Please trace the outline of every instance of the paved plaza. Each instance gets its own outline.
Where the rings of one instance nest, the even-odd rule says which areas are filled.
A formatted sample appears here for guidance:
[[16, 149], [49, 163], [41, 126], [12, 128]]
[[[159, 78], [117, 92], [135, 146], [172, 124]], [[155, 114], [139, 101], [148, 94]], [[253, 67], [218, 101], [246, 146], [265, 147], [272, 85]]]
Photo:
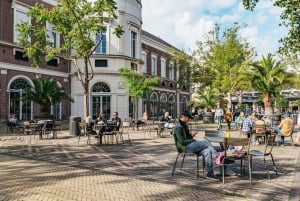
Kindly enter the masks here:
[[[132, 144], [110, 145], [96, 146], [97, 139], [93, 137], [90, 145], [86, 144], [87, 137], [82, 137], [78, 145], [78, 138], [69, 134], [67, 130], [58, 133], [58, 139], [49, 139], [39, 140], [37, 136], [33, 139], [28, 136], [20, 140], [17, 135], [5, 134], [0, 135], [0, 200], [55, 201], [61, 200], [66, 201], [86, 201], [90, 200], [101, 201], [120, 201], [185, 200], [279, 200], [299, 201], [300, 179], [300, 147], [288, 146], [274, 147], [273, 151], [278, 170], [277, 176], [271, 171], [271, 177], [269, 181], [263, 165], [263, 160], [259, 158], [254, 160], [253, 185], [249, 186], [249, 180], [247, 176], [243, 177], [233, 174], [239, 170], [238, 164], [232, 164], [230, 168], [232, 172], [225, 179], [225, 185], [220, 181], [207, 180], [204, 173], [200, 171], [200, 178], [196, 179], [196, 161], [193, 156], [186, 159], [182, 171], [178, 165], [173, 178], [171, 175], [173, 164], [177, 155], [172, 136], [167, 135], [162, 138], [158, 138], [155, 133], [151, 136], [140, 131], [135, 131], [131, 134]], [[200, 131], [197, 137], [202, 140], [204, 132]], [[255, 145], [255, 148], [264, 148], [260, 145]]]

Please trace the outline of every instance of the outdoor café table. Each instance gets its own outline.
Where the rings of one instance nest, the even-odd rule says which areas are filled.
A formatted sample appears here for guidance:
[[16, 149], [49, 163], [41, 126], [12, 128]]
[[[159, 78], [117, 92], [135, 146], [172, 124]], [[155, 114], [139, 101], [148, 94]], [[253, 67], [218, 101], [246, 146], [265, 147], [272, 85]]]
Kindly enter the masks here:
[[[103, 126], [104, 128], [104, 130], [102, 134], [102, 137], [106, 143], [105, 136], [115, 136], [117, 144], [118, 144], [117, 135], [118, 131], [116, 131], [117, 125], [114, 123], [106, 123], [104, 124], [96, 126], [98, 127], [98, 131], [99, 131], [100, 126]], [[99, 132], [98, 132], [98, 136], [99, 140], [98, 141], [98, 145], [100, 145], [100, 137], [101, 137]], [[112, 129], [109, 131], [107, 131], [106, 128], [109, 127]], [[108, 141], [109, 143], [109, 138]]]

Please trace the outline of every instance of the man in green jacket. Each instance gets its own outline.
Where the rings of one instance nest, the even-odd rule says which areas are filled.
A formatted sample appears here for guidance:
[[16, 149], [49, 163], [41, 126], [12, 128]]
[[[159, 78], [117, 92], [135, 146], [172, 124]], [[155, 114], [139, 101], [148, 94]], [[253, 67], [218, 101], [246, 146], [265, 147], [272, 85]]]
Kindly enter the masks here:
[[190, 132], [187, 124], [191, 118], [191, 116], [189, 112], [188, 111], [184, 111], [180, 116], [179, 120], [175, 125], [174, 130], [174, 134], [177, 140], [176, 147], [179, 152], [190, 153], [200, 154], [204, 156], [206, 168], [208, 172], [207, 174], [207, 178], [216, 180], [220, 179], [216, 178], [213, 171], [212, 156], [218, 156], [218, 153], [212, 145], [206, 140], [202, 141], [198, 141], [192, 138], [196, 135], [196, 132]]

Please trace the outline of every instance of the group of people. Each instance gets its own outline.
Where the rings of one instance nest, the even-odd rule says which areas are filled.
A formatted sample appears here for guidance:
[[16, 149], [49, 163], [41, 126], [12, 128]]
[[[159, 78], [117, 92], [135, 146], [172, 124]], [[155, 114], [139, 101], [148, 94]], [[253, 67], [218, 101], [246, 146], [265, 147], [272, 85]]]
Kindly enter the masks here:
[[92, 117], [90, 116], [86, 117], [86, 119], [85, 120], [87, 133], [93, 134], [97, 134], [98, 133], [94, 130], [93, 129], [94, 124], [95, 124], [99, 125], [98, 136], [99, 140], [99, 144], [102, 144], [103, 134], [104, 132], [119, 131], [121, 124], [121, 118], [119, 118], [118, 113], [119, 112], [114, 112], [110, 121], [107, 120], [102, 112], [100, 112], [97, 117], [95, 121], [92, 121]]
[[[252, 130], [255, 125], [259, 125], [260, 129], [265, 125], [265, 131], [258, 131], [261, 132], [271, 133], [273, 128], [276, 132], [280, 138], [280, 144], [284, 144], [284, 138], [291, 135], [296, 124], [290, 116], [291, 115], [288, 111], [283, 115], [283, 119], [281, 120], [279, 125], [272, 125], [271, 119], [266, 116], [260, 115], [255, 112], [256, 111], [251, 112], [250, 108], [247, 106], [243, 112], [237, 105], [233, 114], [230, 110], [231, 109], [227, 109], [224, 115], [223, 110], [219, 105], [215, 111], [215, 117], [217, 124], [217, 128], [218, 130], [222, 129], [222, 123], [223, 117], [227, 124], [229, 131], [231, 128], [231, 124], [234, 120], [234, 126], [236, 130], [240, 130], [242, 133], [246, 134], [248, 138], [250, 137], [252, 132], [258, 132]], [[300, 135], [295, 142], [295, 146], [300, 146]], [[258, 137], [255, 143], [258, 144], [262, 142], [262, 137]]]

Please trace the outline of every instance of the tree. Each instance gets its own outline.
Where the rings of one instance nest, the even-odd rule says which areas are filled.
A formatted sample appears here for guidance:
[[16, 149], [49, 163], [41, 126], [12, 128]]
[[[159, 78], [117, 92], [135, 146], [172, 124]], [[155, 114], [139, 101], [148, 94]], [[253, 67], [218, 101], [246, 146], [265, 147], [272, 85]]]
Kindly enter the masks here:
[[[279, 48], [279, 50], [282, 54], [287, 55], [291, 55], [295, 57], [299, 57], [300, 43], [300, 36], [299, 38], [300, 32], [300, 1], [292, 0], [294, 1], [288, 0], [275, 0], [273, 5], [283, 9], [282, 13], [280, 17], [283, 21], [278, 25], [281, 26], [285, 26], [289, 29], [288, 33], [285, 37], [280, 39], [280, 43], [281, 42], [283, 46]], [[243, 4], [245, 8], [249, 10], [253, 10], [258, 2], [260, 1], [258, 0], [243, 0]]]
[[[19, 44], [23, 46], [26, 55], [33, 59], [33, 65], [38, 67], [45, 55], [47, 62], [55, 57], [61, 57], [72, 62], [73, 66], [76, 70], [78, 78], [82, 84], [84, 96], [84, 104], [85, 116], [89, 116], [89, 98], [88, 93], [89, 87], [89, 83], [93, 78], [94, 74], [90, 58], [96, 48], [101, 42], [101, 40], [95, 41], [96, 34], [102, 34], [102, 31], [106, 29], [106, 24], [110, 23], [117, 18], [116, 14], [116, 2], [111, 0], [96, 0], [92, 1], [80, 0], [60, 0], [58, 6], [51, 8], [47, 8], [42, 4], [37, 4], [31, 8], [28, 14], [32, 22], [18, 24], [19, 38]], [[63, 43], [57, 46], [55, 40], [51, 40], [51, 34], [54, 36], [57, 34], [63, 38]], [[122, 27], [117, 25], [114, 34], [119, 37], [123, 32]], [[50, 30], [45, 26], [50, 23], [54, 28]], [[80, 61], [83, 63], [81, 67]]]
[[253, 89], [262, 92], [265, 112], [265, 114], [274, 114], [274, 98], [277, 97], [280, 91], [284, 86], [288, 85], [292, 85], [293, 74], [287, 72], [287, 66], [278, 61], [274, 60], [272, 55], [268, 53], [267, 57], [263, 57], [259, 62], [249, 63], [250, 67], [246, 73], [244, 74], [242, 79], [247, 80], [251, 85]]
[[195, 96], [196, 100], [191, 101], [190, 104], [194, 104], [192, 105], [196, 108], [205, 108], [207, 112], [211, 112], [213, 108], [215, 108], [219, 102], [223, 100], [224, 96], [221, 94], [219, 92], [216, 88], [212, 88], [208, 86], [207, 86], [196, 91], [196, 95]]
[[[171, 57], [171, 61], [175, 61], [174, 62], [176, 69], [177, 70], [173, 73], [178, 72], [175, 79], [173, 80], [175, 84], [175, 98], [176, 98], [175, 102], [178, 103], [178, 92], [182, 90], [183, 90], [183, 88], [189, 89], [190, 88], [194, 65], [196, 64], [193, 59], [193, 57], [189, 55], [184, 51], [180, 51], [177, 49], [175, 49], [174, 48], [170, 50]], [[176, 103], [175, 110], [177, 113], [178, 111], [178, 106]], [[168, 69], [171, 70], [175, 70], [173, 69]]]
[[[222, 93], [226, 93], [233, 94], [238, 90], [247, 86], [247, 83], [243, 81], [239, 81], [238, 77], [239, 77], [245, 68], [247, 63], [253, 59], [254, 54], [254, 50], [245, 39], [239, 36], [239, 31], [240, 27], [238, 24], [234, 24], [231, 28], [225, 28], [225, 30], [221, 32], [221, 27], [216, 23], [214, 30], [209, 32], [207, 38], [204, 42], [198, 41], [197, 44], [197, 48], [194, 52], [194, 57], [198, 58], [198, 65], [195, 65], [193, 80], [196, 84], [198, 82], [205, 86], [210, 86], [217, 89]], [[231, 100], [229, 96], [229, 103]]]
[[137, 104], [138, 98], [145, 98], [153, 91], [153, 87], [158, 86], [161, 84], [162, 79], [158, 77], [148, 78], [142, 74], [128, 68], [120, 68], [119, 71], [120, 72], [125, 83], [128, 88], [128, 91], [129, 95], [134, 97], [134, 105], [135, 115], [136, 119], [138, 117]]
[[42, 114], [44, 114], [49, 115], [51, 111], [51, 105], [54, 105], [59, 103], [63, 100], [68, 100], [73, 101], [65, 91], [63, 88], [58, 86], [56, 80], [52, 79], [46, 79], [41, 78], [33, 80], [33, 86], [26, 87], [24, 91], [25, 91], [24, 98], [30, 101], [33, 101], [40, 105], [40, 109]]

